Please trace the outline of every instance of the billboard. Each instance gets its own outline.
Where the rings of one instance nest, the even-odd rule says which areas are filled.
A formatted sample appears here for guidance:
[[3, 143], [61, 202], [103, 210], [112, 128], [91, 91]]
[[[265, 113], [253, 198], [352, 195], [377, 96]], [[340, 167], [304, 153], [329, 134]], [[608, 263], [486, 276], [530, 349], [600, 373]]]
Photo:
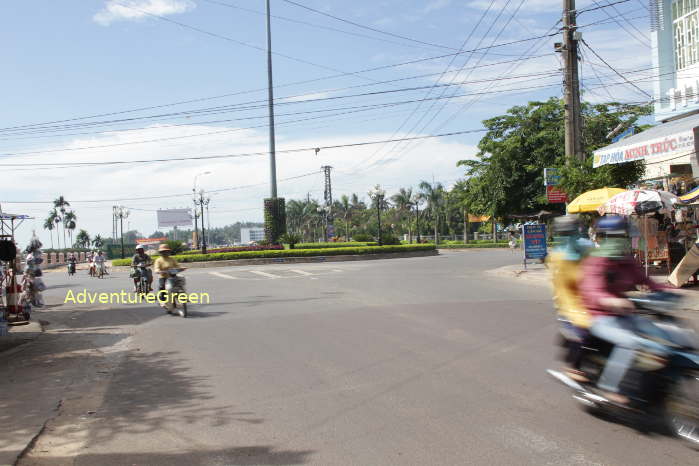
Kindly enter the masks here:
[[179, 226], [192, 226], [192, 215], [190, 209], [163, 209], [157, 211], [157, 216], [158, 228], [167, 228]]
[[526, 224], [522, 226], [522, 232], [524, 248], [524, 253], [525, 265], [527, 259], [542, 259], [546, 257], [547, 253], [547, 243], [546, 224]]

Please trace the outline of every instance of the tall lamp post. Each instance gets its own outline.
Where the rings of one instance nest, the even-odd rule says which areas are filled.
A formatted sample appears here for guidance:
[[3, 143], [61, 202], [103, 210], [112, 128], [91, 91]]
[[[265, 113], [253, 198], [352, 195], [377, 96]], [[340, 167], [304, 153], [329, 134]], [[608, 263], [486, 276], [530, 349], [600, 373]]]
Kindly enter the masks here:
[[124, 243], [123, 228], [123, 222], [124, 218], [128, 218], [130, 213], [129, 209], [123, 206], [120, 206], [115, 209], [115, 213], [116, 217], [120, 220], [121, 244], [121, 258], [124, 259], [125, 257]]
[[202, 246], [201, 250], [202, 254], [207, 254], [207, 246], [205, 226], [205, 221], [204, 208], [206, 207], [208, 211], [208, 207], [211, 198], [204, 197], [204, 190], [199, 190], [198, 197], [194, 196], [195, 210], [196, 212], [196, 205], [199, 205], [200, 209], [201, 224], [202, 234]]
[[[193, 187], [192, 189], [194, 205], [195, 234], [196, 241], [194, 245], [194, 249], [198, 249], [199, 245], [198, 222], [199, 215], [197, 213], [197, 200], [196, 195], [197, 179], [199, 176], [203, 176], [211, 174], [210, 170], [198, 173], [194, 176]], [[204, 219], [202, 215], [202, 228], [203, 226]]]
[[382, 247], [381, 228], [381, 205], [385, 196], [385, 192], [378, 183], [373, 189], [369, 191], [369, 195], [372, 200], [375, 201], [377, 208], [378, 237], [378, 245]]

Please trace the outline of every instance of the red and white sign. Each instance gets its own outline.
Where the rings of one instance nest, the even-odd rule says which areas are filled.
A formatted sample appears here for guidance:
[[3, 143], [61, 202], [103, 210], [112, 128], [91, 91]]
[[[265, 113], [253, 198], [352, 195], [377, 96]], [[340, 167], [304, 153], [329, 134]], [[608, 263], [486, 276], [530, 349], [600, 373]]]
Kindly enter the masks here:
[[552, 204], [559, 203], [567, 203], [568, 199], [567, 193], [559, 189], [555, 186], [550, 186], [546, 186], [546, 191], [547, 201]]
[[594, 156], [593, 167], [596, 168], [603, 165], [623, 163], [643, 159], [673, 155], [688, 154], [694, 152], [694, 135], [693, 128], [673, 135], [661, 137], [644, 141], [622, 145], [612, 148], [599, 150], [594, 152]]
[[166, 237], [163, 237], [159, 238], [146, 238], [136, 239], [137, 244], [146, 246], [147, 245], [156, 245], [167, 241], [169, 239]]

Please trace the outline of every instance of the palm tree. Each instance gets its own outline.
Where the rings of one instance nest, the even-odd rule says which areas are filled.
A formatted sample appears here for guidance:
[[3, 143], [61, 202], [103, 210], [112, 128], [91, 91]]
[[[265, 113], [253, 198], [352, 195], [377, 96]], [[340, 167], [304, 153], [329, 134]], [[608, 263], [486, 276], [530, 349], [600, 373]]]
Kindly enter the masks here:
[[91, 243], [91, 239], [87, 231], [83, 229], [81, 229], [77, 235], [75, 244], [82, 248], [87, 248], [89, 247]]
[[349, 197], [346, 195], [342, 195], [339, 201], [335, 201], [335, 210], [343, 217], [345, 224], [345, 238], [348, 242], [350, 237], [349, 220], [352, 215], [352, 208]]
[[407, 214], [408, 220], [408, 234], [409, 242], [412, 243], [412, 233], [410, 225], [410, 215], [413, 204], [413, 192], [412, 188], [400, 188], [399, 192], [391, 197], [391, 199], [395, 207], [400, 221], [403, 221]]
[[76, 223], [77, 217], [73, 211], [67, 211], [63, 216], [63, 221], [64, 229], [68, 229], [69, 238], [72, 245], [72, 233], [76, 227]]
[[[69, 202], [62, 195], [53, 201], [54, 207], [58, 209], [61, 213], [61, 217], [65, 216], [66, 211], [66, 207], [70, 206]], [[65, 234], [65, 220], [62, 218], [55, 222], [57, 223], [63, 219], [63, 230], [64, 248], [66, 247]]]
[[99, 249], [100, 248], [104, 245], [104, 241], [101, 236], [102, 235], [96, 234], [92, 241], [92, 245], [97, 248]]
[[51, 248], [53, 249], [54, 247], [52, 230], [54, 229], [55, 225], [50, 215], [44, 221], [43, 228], [49, 230], [51, 239]]
[[444, 186], [440, 183], [432, 184], [423, 180], [419, 185], [420, 193], [421, 198], [427, 202], [427, 207], [434, 221], [435, 244], [439, 244], [439, 214], [442, 201], [444, 197]]

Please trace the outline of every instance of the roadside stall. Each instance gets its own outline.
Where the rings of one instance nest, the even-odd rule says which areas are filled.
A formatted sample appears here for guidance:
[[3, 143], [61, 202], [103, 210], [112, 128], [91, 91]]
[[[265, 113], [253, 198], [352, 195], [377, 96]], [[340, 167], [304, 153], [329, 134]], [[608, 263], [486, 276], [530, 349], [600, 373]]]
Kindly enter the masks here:
[[576, 213], [596, 213], [600, 206], [616, 195], [626, 191], [625, 189], [604, 187], [599, 189], [589, 191], [582, 194], [569, 203], [567, 207], [567, 213], [571, 214]]
[[623, 192], [614, 196], [598, 208], [598, 214], [603, 215], [620, 215], [629, 217], [631, 229], [632, 248], [635, 256], [645, 267], [647, 275], [650, 263], [660, 262], [665, 264], [669, 275], [672, 269], [672, 262], [668, 238], [669, 228], [672, 224], [671, 217], [674, 207], [680, 200], [674, 195], [665, 191], [637, 189]]
[[26, 322], [30, 318], [31, 304], [22, 298], [23, 289], [18, 277], [23, 274], [21, 255], [16, 245], [15, 236], [16, 229], [26, 220], [33, 218], [27, 215], [0, 213], [0, 336], [2, 333], [4, 325], [11, 323]]
[[674, 222], [671, 238], [681, 247], [682, 254], [675, 263], [677, 264], [669, 278], [670, 283], [679, 288], [692, 277], [697, 284], [697, 275], [699, 271], [699, 237], [698, 233], [699, 223], [699, 188], [696, 188], [679, 197], [680, 202], [676, 206]]

